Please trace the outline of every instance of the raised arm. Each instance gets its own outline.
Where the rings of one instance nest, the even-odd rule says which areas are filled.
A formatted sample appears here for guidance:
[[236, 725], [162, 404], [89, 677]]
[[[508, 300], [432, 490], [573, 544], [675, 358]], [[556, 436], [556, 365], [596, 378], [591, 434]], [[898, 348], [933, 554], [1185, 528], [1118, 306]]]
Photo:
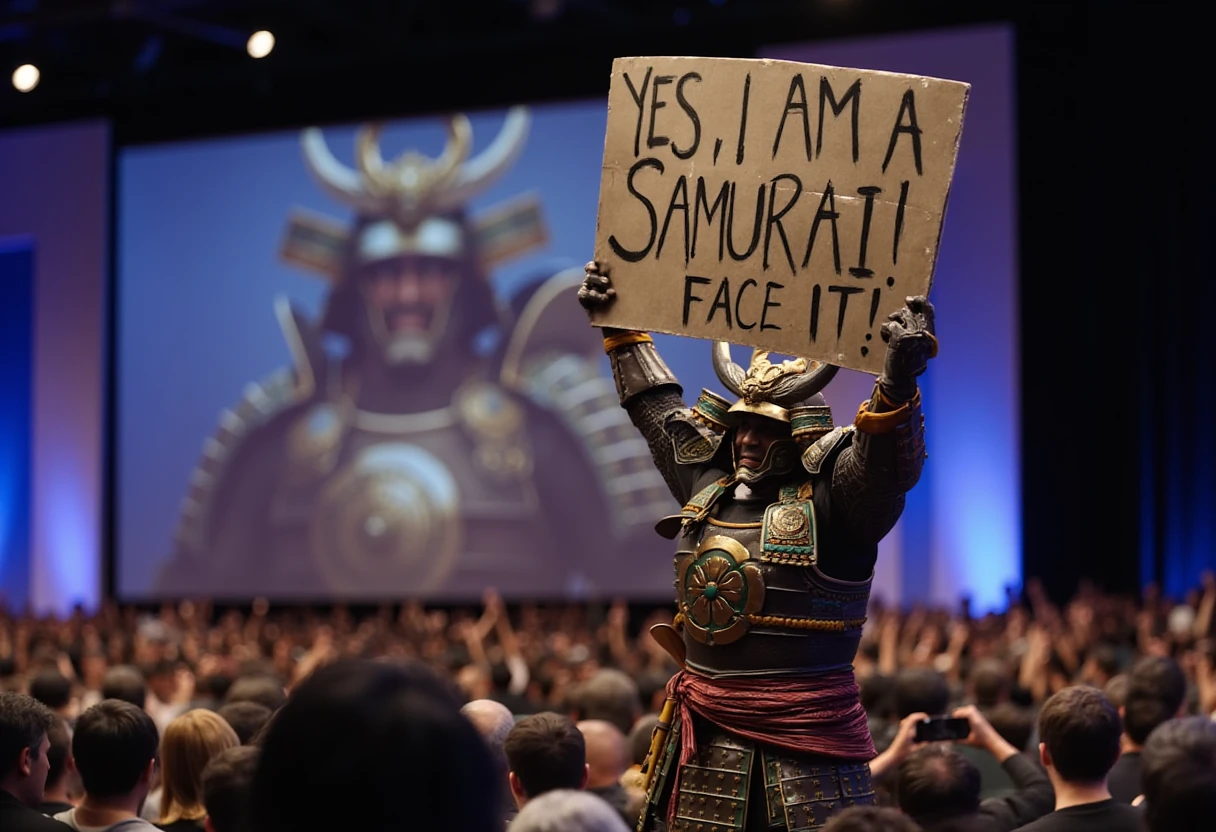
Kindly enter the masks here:
[[841, 514], [850, 538], [859, 544], [875, 544], [891, 530], [902, 512], [906, 494], [919, 480], [925, 458], [924, 431], [917, 377], [925, 371], [928, 360], [937, 354], [937, 341], [934, 334], [934, 309], [925, 297], [907, 298], [905, 307], [892, 314], [881, 330], [887, 349], [884, 371], [876, 382], [871, 399], [861, 406], [854, 423], [856, 430], [852, 443], [839, 455], [833, 472], [832, 489], [833, 510]]
[[[677, 461], [676, 447], [680, 444], [671, 432], [680, 430], [688, 412], [684, 402], [682, 388], [671, 371], [660, 357], [650, 335], [644, 332], [603, 327], [604, 349], [609, 358], [621, 403], [649, 446], [655, 464], [675, 498], [683, 505], [691, 496], [692, 472]], [[585, 265], [586, 276], [579, 293], [579, 301], [589, 312], [606, 308], [615, 299], [616, 293], [606, 273], [593, 261]]]

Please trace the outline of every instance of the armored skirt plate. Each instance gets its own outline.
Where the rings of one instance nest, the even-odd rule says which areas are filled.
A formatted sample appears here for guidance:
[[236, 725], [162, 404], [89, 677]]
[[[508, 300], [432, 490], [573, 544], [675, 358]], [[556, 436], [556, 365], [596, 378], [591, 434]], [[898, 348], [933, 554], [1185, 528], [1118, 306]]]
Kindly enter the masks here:
[[727, 644], [739, 640], [750, 628], [749, 617], [763, 609], [765, 589], [759, 565], [752, 561], [750, 553], [739, 541], [723, 536], [712, 536], [703, 540], [695, 553], [682, 555], [676, 565], [679, 603], [687, 632], [699, 642], [709, 644]]

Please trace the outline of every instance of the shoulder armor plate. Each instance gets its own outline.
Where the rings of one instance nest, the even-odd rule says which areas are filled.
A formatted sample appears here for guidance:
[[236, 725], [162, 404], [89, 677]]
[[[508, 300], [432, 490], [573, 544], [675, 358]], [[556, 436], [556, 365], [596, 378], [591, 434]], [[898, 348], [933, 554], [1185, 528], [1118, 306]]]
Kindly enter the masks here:
[[298, 379], [292, 371], [283, 368], [261, 382], [248, 385], [240, 402], [235, 406], [222, 412], [216, 432], [205, 441], [201, 458], [190, 477], [188, 494], [184, 500], [175, 542], [178, 552], [201, 552], [204, 546], [207, 520], [218, 484], [247, 439], [260, 428], [287, 411], [302, 404]]
[[655, 518], [671, 512], [672, 501], [664, 480], [654, 467], [649, 449], [620, 405], [613, 382], [600, 373], [596, 362], [575, 354], [560, 353], [536, 357], [521, 366], [517, 379], [517, 391], [558, 418], [583, 447], [599, 482], [614, 527], [623, 537], [639, 528], [649, 528]]
[[851, 425], [836, 428], [818, 440], [803, 452], [802, 461], [805, 470], [814, 475], [820, 474], [826, 462], [849, 445], [852, 440], [854, 429]]
[[722, 435], [712, 430], [698, 419], [691, 410], [673, 412], [666, 420], [665, 428], [673, 445], [676, 462], [680, 464], [699, 464], [707, 462], [713, 457], [722, 441]]

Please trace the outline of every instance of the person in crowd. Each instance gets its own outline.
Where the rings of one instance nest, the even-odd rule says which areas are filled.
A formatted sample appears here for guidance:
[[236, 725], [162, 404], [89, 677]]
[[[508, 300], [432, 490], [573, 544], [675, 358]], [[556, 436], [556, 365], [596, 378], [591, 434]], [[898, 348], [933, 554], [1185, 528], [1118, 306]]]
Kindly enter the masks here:
[[85, 793], [79, 805], [54, 817], [79, 832], [154, 832], [156, 827], [138, 815], [150, 791], [157, 767], [159, 736], [155, 723], [143, 709], [127, 701], [106, 699], [85, 711], [76, 724], [72, 742], [72, 751]]
[[640, 696], [636, 682], [620, 670], [607, 668], [597, 671], [593, 676], [574, 691], [572, 703], [574, 712], [573, 717], [576, 721], [601, 720], [611, 723], [623, 734], [627, 735], [642, 712]]
[[1053, 799], [1050, 782], [1038, 767], [1000, 736], [973, 705], [954, 710], [953, 716], [970, 720], [971, 732], [965, 742], [988, 752], [1000, 763], [1015, 784], [1016, 790], [1007, 796], [981, 799], [980, 770], [957, 750], [944, 743], [917, 744], [915, 738], [916, 724], [926, 718], [924, 713], [908, 715], [901, 721], [897, 735], [890, 747], [871, 763], [871, 770], [881, 782], [893, 773], [893, 791], [900, 808], [922, 826], [926, 832], [940, 832], [964, 828], [997, 832], [1009, 832], [1051, 811]]
[[1028, 832], [1139, 832], [1141, 825], [1140, 812], [1112, 799], [1107, 784], [1108, 775], [1119, 757], [1124, 728], [1117, 709], [1095, 687], [1075, 686], [1053, 695], [1045, 704], [1039, 716], [1040, 752], [1042, 761], [1048, 772], [1055, 794], [1055, 811], [1023, 828]]
[[528, 802], [508, 828], [508, 832], [629, 832], [631, 828], [602, 800], [584, 791], [565, 789], [559, 789], [546, 792]]
[[583, 735], [571, 719], [553, 712], [542, 712], [521, 719], [512, 729], [506, 740], [505, 750], [510, 770], [509, 775], [510, 790], [517, 806], [521, 808], [529, 801], [547, 792], [557, 790], [584, 790], [587, 784], [589, 773], [586, 756], [586, 743]]
[[577, 723], [577, 727], [584, 737], [588, 775], [586, 790], [600, 797], [617, 811], [625, 822], [631, 824], [637, 820], [638, 811], [631, 812], [629, 793], [620, 782], [629, 765], [629, 761], [626, 738], [616, 726], [604, 720], [586, 720]]
[[855, 806], [847, 809], [829, 821], [823, 828], [823, 832], [922, 832], [921, 827], [909, 817], [896, 809], [888, 807], [866, 806]]
[[145, 708], [153, 718], [159, 730], [163, 733], [172, 720], [181, 714], [187, 706], [191, 691], [182, 689], [177, 667], [174, 662], [164, 659], [148, 664], [145, 669], [144, 676], [149, 694]]
[[240, 702], [255, 702], [274, 712], [284, 705], [287, 697], [284, 686], [281, 680], [272, 675], [260, 674], [244, 676], [236, 679], [228, 690], [225, 699], [225, 704]]
[[460, 703], [443, 680], [422, 664], [347, 659], [319, 668], [301, 682], [269, 724], [254, 782], [249, 824], [259, 832], [302, 832], [320, 829], [349, 829], [361, 832], [394, 832], [403, 828], [473, 832], [502, 832], [499, 781], [490, 753], [473, 725], [460, 714]]
[[65, 828], [39, 811], [49, 767], [47, 756], [50, 743], [48, 735], [56, 718], [47, 707], [30, 696], [14, 692], [0, 692], [0, 829], [4, 832], [60, 832]]
[[257, 702], [249, 701], [239, 701], [226, 704], [218, 708], [218, 713], [235, 731], [240, 744], [247, 745], [262, 729], [271, 718], [273, 712], [267, 707]]
[[628, 738], [630, 765], [620, 779], [621, 785], [625, 788], [628, 797], [627, 814], [629, 818], [636, 818], [641, 811], [646, 798], [645, 780], [646, 776], [642, 769], [650, 749], [653, 734], [659, 723], [659, 714], [648, 714], [638, 720]]
[[1216, 818], [1216, 724], [1207, 715], [1171, 720], [1157, 727], [1149, 737], [1142, 750], [1142, 767], [1145, 821], [1149, 832], [1204, 832], [1211, 829]]
[[1128, 674], [1128, 685], [1122, 710], [1123, 730], [1122, 755], [1109, 774], [1109, 789], [1114, 800], [1130, 805], [1143, 791], [1141, 753], [1143, 747], [1153, 730], [1170, 719], [1182, 715], [1187, 695], [1187, 678], [1178, 663], [1169, 657], [1153, 656], [1140, 660]]
[[49, 743], [47, 755], [49, 765], [43, 797], [38, 809], [49, 817], [70, 809], [75, 805], [74, 794], [77, 775], [74, 759], [71, 752], [72, 733], [65, 719], [57, 716], [47, 732]]
[[231, 726], [217, 713], [197, 708], [180, 715], [169, 724], [164, 733], [161, 745], [162, 788], [160, 802], [160, 815], [157, 825], [167, 832], [190, 832], [201, 828], [206, 814], [202, 798], [202, 772], [210, 760], [225, 750], [240, 745], [239, 738]]
[[29, 682], [29, 695], [46, 705], [53, 713], [70, 723], [77, 717], [72, 681], [56, 669], [49, 669], [40, 670]]
[[100, 694], [102, 700], [116, 700], [128, 702], [142, 709], [146, 706], [148, 699], [147, 687], [143, 674], [133, 666], [121, 665], [109, 669], [103, 678]]
[[510, 793], [508, 777], [509, 769], [505, 749], [506, 740], [515, 724], [515, 718], [511, 711], [501, 702], [490, 699], [480, 699], [465, 704], [461, 709], [461, 713], [472, 723], [484, 740], [498, 770], [500, 782], [503, 787], [504, 817], [509, 821], [516, 813], [517, 809]]
[[224, 751], [212, 758], [202, 773], [202, 800], [206, 811], [205, 832], [248, 832], [249, 810], [254, 779], [260, 755], [260, 749], [250, 746], [238, 746]]

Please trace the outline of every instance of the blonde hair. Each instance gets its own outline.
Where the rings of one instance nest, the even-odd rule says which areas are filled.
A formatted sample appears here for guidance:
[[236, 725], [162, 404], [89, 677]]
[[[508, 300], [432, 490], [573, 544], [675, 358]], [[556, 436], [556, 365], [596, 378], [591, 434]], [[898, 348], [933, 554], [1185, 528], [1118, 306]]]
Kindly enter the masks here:
[[207, 814], [202, 801], [201, 787], [202, 772], [210, 760], [222, 752], [240, 744], [234, 729], [218, 714], [204, 709], [196, 709], [187, 712], [172, 720], [165, 730], [161, 745], [162, 794], [160, 824], [167, 824], [182, 820], [200, 820]]

